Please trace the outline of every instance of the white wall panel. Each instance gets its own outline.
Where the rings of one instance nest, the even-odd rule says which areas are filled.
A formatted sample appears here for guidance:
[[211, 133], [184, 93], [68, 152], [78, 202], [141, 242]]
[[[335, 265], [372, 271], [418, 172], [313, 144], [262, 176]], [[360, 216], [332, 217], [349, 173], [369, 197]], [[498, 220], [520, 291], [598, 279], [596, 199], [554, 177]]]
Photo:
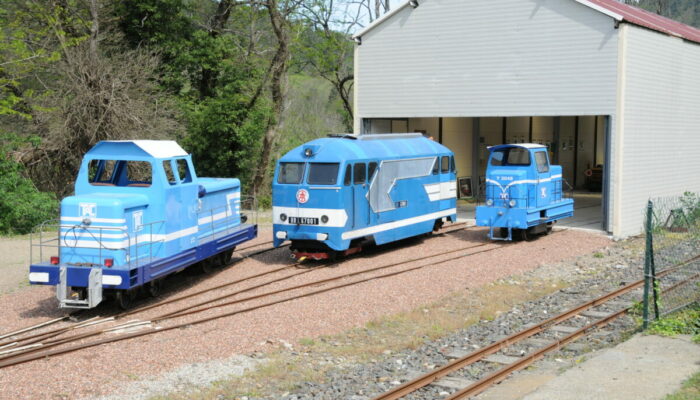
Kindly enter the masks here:
[[612, 115], [615, 111], [618, 37], [611, 18], [571, 0], [422, 0], [418, 8], [407, 7], [365, 34], [356, 53], [356, 116], [360, 118], [387, 117], [545, 116], [560, 115]]
[[624, 132], [622, 136], [622, 159], [616, 161], [622, 165], [619, 190], [620, 200], [617, 216], [620, 236], [636, 234], [642, 230], [644, 208], [649, 197], [680, 195], [685, 191], [700, 191], [700, 157], [696, 154], [700, 148], [700, 45], [692, 43], [634, 26], [626, 26], [625, 50], [626, 56], [624, 106]]

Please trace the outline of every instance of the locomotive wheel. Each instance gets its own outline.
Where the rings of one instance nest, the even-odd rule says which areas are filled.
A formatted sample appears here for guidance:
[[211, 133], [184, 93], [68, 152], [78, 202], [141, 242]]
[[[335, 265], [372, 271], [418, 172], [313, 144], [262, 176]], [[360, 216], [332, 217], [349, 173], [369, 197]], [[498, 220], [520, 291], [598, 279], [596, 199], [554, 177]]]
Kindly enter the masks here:
[[236, 247], [235, 246], [226, 253], [225, 264], [229, 264], [233, 256], [233, 254], [235, 251]]
[[528, 241], [532, 239], [532, 233], [528, 231], [530, 230], [528, 229], [513, 229], [512, 231], [513, 235], [513, 239], [519, 241]]
[[218, 258], [216, 257], [210, 257], [200, 262], [200, 269], [202, 273], [207, 274], [213, 272], [216, 263], [215, 258]]
[[553, 224], [551, 221], [549, 224], [548, 222], [545, 231], [545, 235], [547, 235], [551, 233], [553, 229]]
[[161, 279], [150, 281], [147, 287], [148, 292], [151, 297], [157, 297], [161, 294], [163, 285]]
[[132, 305], [136, 297], [136, 290], [118, 290], [115, 295], [115, 301], [120, 309], [124, 310], [128, 310]]
[[500, 237], [503, 238], [507, 238], [508, 236], [508, 228], [502, 228], [504, 227], [500, 228]]

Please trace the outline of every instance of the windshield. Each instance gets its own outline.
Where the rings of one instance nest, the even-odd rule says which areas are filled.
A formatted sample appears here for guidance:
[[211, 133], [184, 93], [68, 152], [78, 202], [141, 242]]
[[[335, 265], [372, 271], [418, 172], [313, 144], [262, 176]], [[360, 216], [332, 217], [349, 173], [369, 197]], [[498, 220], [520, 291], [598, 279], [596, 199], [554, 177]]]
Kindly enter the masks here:
[[311, 163], [309, 173], [307, 180], [308, 184], [327, 185], [332, 185], [336, 184], [339, 168], [339, 163]]
[[280, 168], [278, 178], [278, 183], [283, 184], [297, 184], [301, 183], [304, 171], [304, 163], [294, 162], [288, 162], [286, 163], [280, 163]]
[[96, 186], [147, 187], [151, 186], [152, 180], [151, 162], [143, 161], [111, 160], [100, 160], [94, 159], [89, 161], [88, 168], [88, 180], [91, 185]]
[[491, 166], [530, 166], [530, 160], [529, 151], [524, 148], [513, 147], [494, 151], [491, 156]]

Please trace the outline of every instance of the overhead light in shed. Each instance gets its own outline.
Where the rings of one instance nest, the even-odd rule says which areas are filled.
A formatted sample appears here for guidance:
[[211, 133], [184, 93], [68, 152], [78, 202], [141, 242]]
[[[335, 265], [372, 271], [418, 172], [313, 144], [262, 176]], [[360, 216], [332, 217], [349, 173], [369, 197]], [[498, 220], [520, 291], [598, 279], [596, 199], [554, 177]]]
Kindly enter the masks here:
[[410, 0], [409, 3], [409, 5], [413, 8], [417, 8], [419, 5], [418, 0]]

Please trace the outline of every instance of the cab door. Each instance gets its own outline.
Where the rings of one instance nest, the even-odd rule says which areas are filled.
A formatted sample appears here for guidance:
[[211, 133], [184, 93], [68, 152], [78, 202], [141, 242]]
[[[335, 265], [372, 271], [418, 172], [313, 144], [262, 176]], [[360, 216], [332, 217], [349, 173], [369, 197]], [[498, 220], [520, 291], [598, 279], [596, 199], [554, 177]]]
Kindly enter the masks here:
[[534, 164], [535, 172], [537, 175], [537, 189], [535, 194], [537, 207], [543, 207], [549, 205], [553, 194], [553, 184], [551, 178], [550, 166], [547, 152], [544, 150], [538, 150], [534, 152]]
[[363, 162], [358, 162], [353, 165], [353, 219], [353, 228], [359, 228], [367, 226], [369, 223], [369, 203], [367, 197], [368, 190], [367, 177], [367, 164]]

